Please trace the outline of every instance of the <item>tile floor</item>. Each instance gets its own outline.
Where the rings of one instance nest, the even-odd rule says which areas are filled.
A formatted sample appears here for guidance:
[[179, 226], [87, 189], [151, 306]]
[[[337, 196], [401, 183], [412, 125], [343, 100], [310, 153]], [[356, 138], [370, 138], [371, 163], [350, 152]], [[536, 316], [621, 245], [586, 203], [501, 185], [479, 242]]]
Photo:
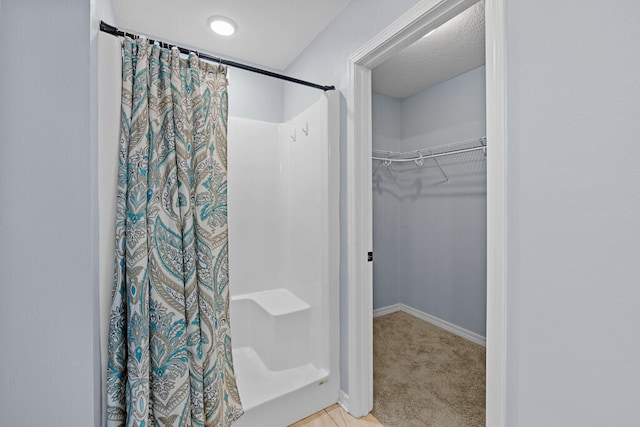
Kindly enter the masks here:
[[370, 414], [360, 419], [356, 419], [346, 412], [343, 409], [339, 404], [335, 404], [308, 417], [293, 424], [288, 427], [383, 427], [381, 423]]

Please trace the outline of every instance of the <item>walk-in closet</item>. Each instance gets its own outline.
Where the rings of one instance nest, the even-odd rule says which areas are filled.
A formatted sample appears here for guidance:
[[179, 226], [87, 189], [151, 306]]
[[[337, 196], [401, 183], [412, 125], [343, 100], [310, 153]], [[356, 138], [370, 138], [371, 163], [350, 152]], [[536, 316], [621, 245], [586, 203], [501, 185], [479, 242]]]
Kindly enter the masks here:
[[486, 257], [486, 159], [492, 146], [486, 137], [484, 15], [484, 4], [481, 0], [374, 69], [372, 75], [372, 159], [374, 358], [374, 415], [386, 426], [432, 426], [447, 427], [484, 425], [485, 413]]

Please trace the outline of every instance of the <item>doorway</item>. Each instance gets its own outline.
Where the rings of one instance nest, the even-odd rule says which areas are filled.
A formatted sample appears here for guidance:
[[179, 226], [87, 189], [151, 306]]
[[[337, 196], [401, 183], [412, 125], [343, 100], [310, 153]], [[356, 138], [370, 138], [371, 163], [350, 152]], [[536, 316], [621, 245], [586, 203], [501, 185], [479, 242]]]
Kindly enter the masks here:
[[373, 335], [374, 403], [372, 414], [384, 425], [455, 427], [484, 425], [485, 415], [486, 239], [486, 131], [484, 16], [484, 1], [480, 0], [372, 70], [372, 171], [373, 267]]
[[[373, 406], [372, 316], [373, 312], [372, 264], [366, 260], [372, 249], [372, 163], [371, 70], [398, 52], [476, 3], [476, 0], [425, 1], [419, 3], [352, 56], [349, 61], [349, 98], [347, 163], [348, 167], [347, 186], [348, 198], [348, 277], [349, 389], [348, 410], [355, 416], [365, 415]], [[504, 13], [503, 0], [487, 0], [485, 13], [486, 31], [486, 54], [487, 136], [488, 145], [487, 170], [487, 358], [486, 424], [493, 426], [504, 426], [505, 312], [504, 308], [505, 286], [504, 225], [504, 186], [505, 174], [503, 158], [505, 145], [503, 108], [504, 104]]]

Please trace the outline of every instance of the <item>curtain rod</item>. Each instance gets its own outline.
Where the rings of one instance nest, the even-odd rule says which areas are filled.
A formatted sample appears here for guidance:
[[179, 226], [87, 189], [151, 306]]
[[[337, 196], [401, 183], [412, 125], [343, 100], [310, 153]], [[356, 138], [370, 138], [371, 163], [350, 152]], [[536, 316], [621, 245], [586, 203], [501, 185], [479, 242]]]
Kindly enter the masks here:
[[[200, 58], [226, 65], [232, 67], [241, 69], [294, 83], [326, 91], [331, 90], [335, 90], [334, 86], [321, 85], [280, 74], [269, 71], [233, 61], [200, 53], [197, 54]], [[100, 23], [100, 31], [116, 36], [123, 36], [138, 37], [138, 35], [131, 33], [122, 31], [117, 28], [102, 21]], [[181, 53], [188, 54], [191, 52], [196, 53], [194, 50], [187, 49], [179, 46], [175, 46]], [[154, 40], [148, 40], [153, 44]], [[166, 44], [172, 45], [170, 42]]]

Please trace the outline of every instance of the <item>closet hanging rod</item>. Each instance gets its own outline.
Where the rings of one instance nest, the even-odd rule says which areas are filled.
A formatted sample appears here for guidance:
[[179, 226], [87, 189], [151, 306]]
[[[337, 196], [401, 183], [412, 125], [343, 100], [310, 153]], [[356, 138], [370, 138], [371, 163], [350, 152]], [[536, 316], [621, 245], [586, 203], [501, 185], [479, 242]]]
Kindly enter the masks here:
[[380, 157], [376, 156], [372, 156], [372, 159], [376, 160], [394, 162], [415, 162], [416, 160], [425, 159], [435, 158], [448, 155], [469, 152], [479, 150], [483, 150], [487, 148], [486, 146], [479, 146], [481, 147], [476, 147], [451, 151], [447, 152], [434, 154], [423, 156], [419, 156], [420, 152], [415, 154], [420, 157], [406, 158]]
[[[325, 91], [331, 90], [335, 90], [335, 86], [321, 85], [280, 74], [241, 63], [197, 52], [199, 58], [241, 69], [275, 78]], [[100, 26], [100, 31], [116, 36], [122, 36], [139, 37], [139, 35], [132, 33], [119, 30], [118, 28], [101, 21]], [[173, 45], [172, 43], [166, 43], [166, 44], [174, 46], [183, 54], [196, 53], [196, 51], [182, 47]], [[152, 43], [156, 41], [160, 43], [164, 43], [162, 40], [148, 40]]]

